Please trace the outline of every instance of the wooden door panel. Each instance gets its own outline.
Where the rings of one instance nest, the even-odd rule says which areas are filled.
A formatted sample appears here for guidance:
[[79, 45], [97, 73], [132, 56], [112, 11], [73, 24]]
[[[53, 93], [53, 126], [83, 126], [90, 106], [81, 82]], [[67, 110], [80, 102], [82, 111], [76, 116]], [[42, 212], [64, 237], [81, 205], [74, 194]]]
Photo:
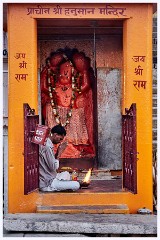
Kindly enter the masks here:
[[136, 105], [134, 102], [129, 109], [125, 109], [125, 115], [122, 116], [122, 145], [123, 151], [122, 149], [123, 155], [123, 187], [135, 194], [137, 193], [137, 148], [136, 129]]
[[23, 105], [24, 109], [24, 193], [25, 195], [35, 190], [39, 187], [39, 145], [32, 142], [33, 135], [36, 127], [39, 122], [39, 116], [37, 115], [35, 115], [35, 113], [34, 109], [31, 109], [29, 105], [26, 103]]

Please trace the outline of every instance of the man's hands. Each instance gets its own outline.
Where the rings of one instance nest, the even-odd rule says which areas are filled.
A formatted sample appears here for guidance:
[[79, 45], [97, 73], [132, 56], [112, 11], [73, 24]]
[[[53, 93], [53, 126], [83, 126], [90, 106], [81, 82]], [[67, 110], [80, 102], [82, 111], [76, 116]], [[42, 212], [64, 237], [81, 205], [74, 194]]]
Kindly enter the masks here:
[[60, 156], [66, 148], [67, 146], [67, 142], [62, 142], [58, 147], [58, 148], [55, 156], [58, 160]]

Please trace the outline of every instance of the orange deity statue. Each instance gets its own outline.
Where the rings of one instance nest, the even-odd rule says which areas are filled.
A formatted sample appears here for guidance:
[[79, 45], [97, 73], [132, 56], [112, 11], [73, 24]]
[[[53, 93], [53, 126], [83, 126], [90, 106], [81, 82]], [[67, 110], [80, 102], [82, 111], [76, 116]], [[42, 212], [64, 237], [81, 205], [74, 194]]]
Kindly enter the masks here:
[[83, 53], [76, 51], [70, 58], [63, 52], [55, 52], [48, 60], [46, 67], [42, 70], [41, 75], [41, 93], [42, 111], [42, 115], [46, 126], [47, 124], [50, 128], [57, 124], [60, 124], [65, 127], [67, 134], [65, 139], [68, 143], [67, 147], [61, 156], [61, 158], [82, 158], [86, 157], [91, 158], [95, 156], [95, 150], [93, 136], [93, 106], [92, 93], [90, 71], [89, 72], [90, 64], [90, 60]]

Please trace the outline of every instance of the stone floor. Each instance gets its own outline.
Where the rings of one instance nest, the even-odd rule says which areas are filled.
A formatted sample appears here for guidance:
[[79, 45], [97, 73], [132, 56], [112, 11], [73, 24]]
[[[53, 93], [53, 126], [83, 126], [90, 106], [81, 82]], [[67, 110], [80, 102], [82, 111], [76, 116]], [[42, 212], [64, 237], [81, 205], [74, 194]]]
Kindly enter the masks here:
[[[88, 187], [85, 187], [78, 190], [78, 194], [79, 193], [90, 193], [97, 192], [95, 193], [102, 192], [121, 192], [123, 191], [122, 186], [122, 178], [121, 171], [115, 172], [111, 172], [108, 170], [96, 170], [98, 171], [93, 171], [90, 177], [90, 183]], [[83, 171], [78, 173], [78, 181], [81, 183], [86, 175], [87, 171]], [[72, 190], [68, 190], [66, 191], [62, 191], [65, 192], [69, 192]], [[77, 191], [75, 192], [76, 194], [77, 192]], [[47, 194], [49, 194], [48, 191]], [[53, 192], [52, 193], [53, 195]], [[57, 192], [56, 193], [57, 195]]]
[[117, 178], [109, 180], [93, 180], [91, 181], [89, 186], [87, 188], [83, 188], [77, 191], [80, 193], [88, 192], [86, 193], [95, 192], [121, 192], [122, 190], [122, 178], [120, 177], [118, 178]]
[[[89, 186], [86, 188], [81, 188], [78, 192], [82, 193], [87, 192], [121, 192], [122, 190], [122, 178], [121, 171], [117, 171], [111, 172], [111, 171], [107, 169], [105, 170], [96, 170], [92, 171], [90, 178], [91, 181], [90, 182]], [[83, 180], [86, 175], [87, 171], [83, 171], [78, 174], [78, 179], [79, 181], [83, 181]]]
[[[121, 192], [123, 191], [122, 186], [122, 178], [120, 177], [116, 177], [118, 178], [108, 180], [104, 179], [106, 180], [101, 179], [95, 180], [91, 180], [89, 186], [87, 187], [81, 188], [77, 191], [73, 192], [72, 190], [68, 190], [62, 191], [60, 193], [64, 192], [81, 193], [97, 193], [114, 192]], [[54, 194], [54, 192], [39, 192], [41, 193]], [[55, 192], [56, 194], [59, 192]]]

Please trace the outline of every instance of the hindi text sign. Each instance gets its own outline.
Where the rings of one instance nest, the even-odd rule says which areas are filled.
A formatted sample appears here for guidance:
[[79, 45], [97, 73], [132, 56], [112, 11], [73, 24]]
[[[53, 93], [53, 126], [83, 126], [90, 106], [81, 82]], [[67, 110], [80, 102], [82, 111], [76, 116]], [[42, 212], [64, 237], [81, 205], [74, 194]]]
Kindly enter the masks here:
[[34, 135], [32, 139], [32, 142], [36, 144], [38, 144], [45, 145], [46, 143], [47, 138], [49, 134], [49, 130], [50, 130], [48, 126], [42, 125], [37, 125], [35, 131], [34, 130]]

